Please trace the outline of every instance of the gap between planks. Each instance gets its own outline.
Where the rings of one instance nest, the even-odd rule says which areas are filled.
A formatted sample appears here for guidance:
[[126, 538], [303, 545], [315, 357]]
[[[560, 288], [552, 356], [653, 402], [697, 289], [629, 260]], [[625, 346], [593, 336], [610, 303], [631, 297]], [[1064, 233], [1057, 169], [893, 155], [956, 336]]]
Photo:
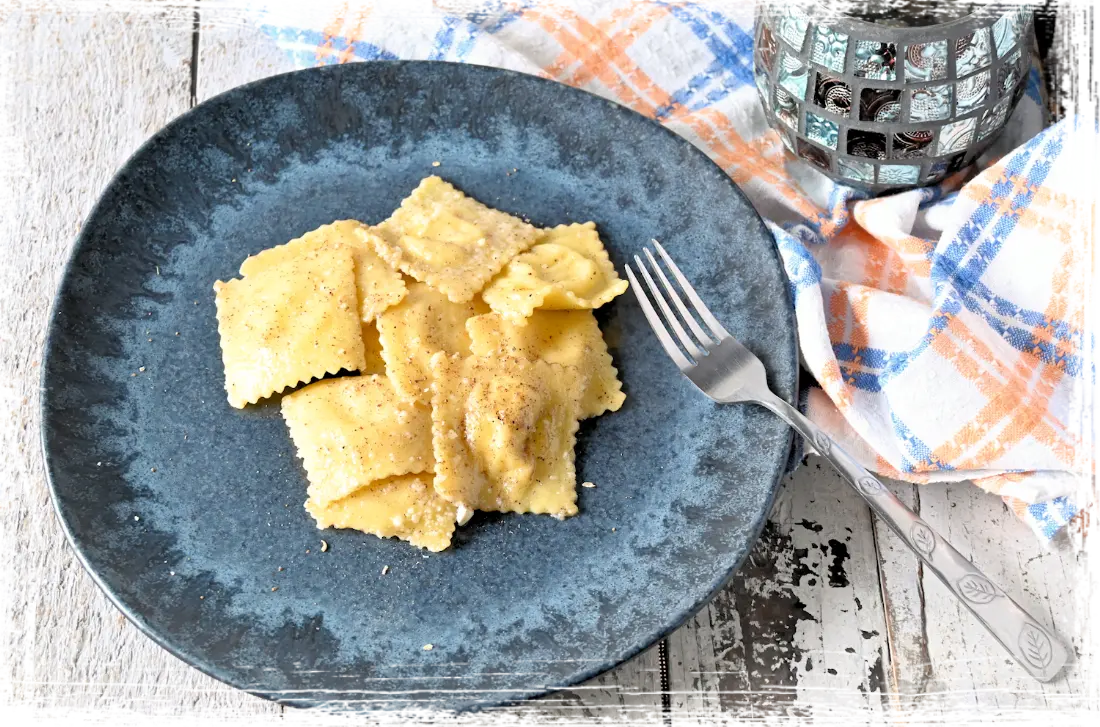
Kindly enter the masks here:
[[191, 38], [190, 86], [190, 107], [195, 107], [198, 103], [199, 72], [200, 62], [200, 45], [201, 13], [199, 0], [195, 0]]
[[673, 721], [675, 725], [700, 725], [723, 714], [742, 719], [757, 719], [767, 715], [825, 716], [838, 711], [864, 720], [884, 713], [885, 671], [889, 665], [870, 512], [858, 495], [820, 459], [812, 458], [784, 482], [762, 536], [731, 583], [686, 627], [671, 635]]

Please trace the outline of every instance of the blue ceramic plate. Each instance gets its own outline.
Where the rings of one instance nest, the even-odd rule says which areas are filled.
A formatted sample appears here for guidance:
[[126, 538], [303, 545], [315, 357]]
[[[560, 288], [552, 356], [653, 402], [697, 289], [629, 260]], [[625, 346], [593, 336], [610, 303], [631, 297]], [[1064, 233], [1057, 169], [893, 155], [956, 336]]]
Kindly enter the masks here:
[[425, 62], [380, 62], [318, 68], [265, 79], [215, 97], [170, 123], [135, 154], [109, 185], [80, 234], [54, 304], [43, 376], [44, 445], [54, 502], [67, 536], [96, 582], [134, 623], [173, 654], [216, 678], [259, 695], [295, 705], [337, 703], [362, 708], [426, 704], [463, 709], [505, 703], [581, 682], [638, 653], [689, 618], [732, 575], [762, 527], [790, 447], [790, 433], [778, 419], [755, 406], [716, 406], [691, 387], [662, 352], [629, 292], [598, 312], [628, 396], [622, 411], [583, 423], [577, 444], [578, 480], [598, 484], [579, 492], [580, 514], [562, 523], [548, 516], [480, 515], [458, 531], [452, 550], [429, 556], [406, 544], [349, 531], [318, 531], [303, 508], [306, 483], [274, 398], [240, 412], [226, 404], [211, 283], [233, 277], [244, 257], [340, 217], [379, 222], [428, 174], [437, 173], [477, 199], [545, 226], [593, 219], [619, 269], [653, 236], [665, 243], [729, 329], [764, 360], [776, 391], [790, 400], [796, 380], [796, 344], [788, 290], [772, 238], [741, 192], [702, 152], [652, 121], [593, 95], [526, 75], [475, 66]]

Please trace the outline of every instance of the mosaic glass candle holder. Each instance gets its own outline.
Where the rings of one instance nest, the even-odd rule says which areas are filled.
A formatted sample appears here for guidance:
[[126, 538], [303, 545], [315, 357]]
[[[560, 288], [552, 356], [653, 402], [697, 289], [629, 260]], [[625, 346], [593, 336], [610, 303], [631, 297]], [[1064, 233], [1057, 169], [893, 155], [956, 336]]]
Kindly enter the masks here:
[[769, 124], [778, 131], [787, 150], [837, 181], [875, 194], [934, 183], [972, 163], [997, 137], [1024, 92], [1029, 65], [1032, 12], [1019, 6], [997, 14], [977, 8], [972, 14], [955, 9], [919, 18], [869, 13], [858, 18], [847, 15], [822, 18], [794, 6], [759, 7], [755, 25], [754, 69], [756, 84]]

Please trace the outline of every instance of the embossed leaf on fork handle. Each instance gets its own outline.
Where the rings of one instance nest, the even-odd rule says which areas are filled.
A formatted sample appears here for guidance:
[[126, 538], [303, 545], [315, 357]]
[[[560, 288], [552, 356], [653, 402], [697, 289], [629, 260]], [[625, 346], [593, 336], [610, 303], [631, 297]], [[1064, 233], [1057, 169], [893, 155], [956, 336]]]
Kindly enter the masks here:
[[906, 506], [876, 478], [833, 441], [829, 447], [818, 446], [825, 433], [795, 409], [769, 392], [759, 402], [776, 413], [814, 443], [816, 448], [849, 480], [870, 506], [921, 559], [929, 570], [948, 586], [1026, 671], [1041, 681], [1052, 681], [1068, 660], [1069, 654], [1064, 646], [960, 553]]

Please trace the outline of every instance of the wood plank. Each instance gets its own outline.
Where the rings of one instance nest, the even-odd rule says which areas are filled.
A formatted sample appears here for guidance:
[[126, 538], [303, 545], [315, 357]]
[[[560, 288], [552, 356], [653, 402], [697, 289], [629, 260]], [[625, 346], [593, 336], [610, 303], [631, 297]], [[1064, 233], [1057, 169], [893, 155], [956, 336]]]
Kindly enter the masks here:
[[412, 725], [488, 727], [495, 725], [554, 725], [560, 727], [571, 725], [601, 725], [616, 724], [661, 727], [665, 724], [659, 705], [655, 708], [650, 697], [656, 695], [659, 688], [659, 676], [649, 665], [656, 662], [655, 654], [651, 660], [643, 653], [609, 674], [568, 690], [540, 699], [517, 705], [469, 713], [449, 713], [427, 710], [371, 714], [368, 720], [348, 719], [346, 715], [324, 713], [317, 710], [287, 708], [279, 719], [279, 724], [302, 725], [309, 727], [342, 727], [362, 723], [401, 727]]
[[273, 39], [263, 33], [246, 14], [233, 7], [200, 8], [199, 21], [199, 46], [197, 84], [197, 98], [200, 102], [237, 86], [266, 77], [293, 70], [294, 66], [289, 55], [277, 46]]
[[377, 727], [377, 722], [364, 722], [358, 719], [342, 719], [338, 717], [330, 717], [309, 712], [305, 712], [291, 707], [284, 707], [283, 716], [283, 727], [360, 727]]
[[338, 717], [331, 717], [310, 712], [306, 712], [290, 707], [283, 707], [283, 727], [393, 727], [410, 725], [417, 725], [421, 723], [395, 723], [385, 722], [381, 724], [360, 719], [342, 719]]
[[[657, 660], [657, 649], [653, 648], [606, 674], [572, 689], [533, 703], [491, 714], [457, 720], [445, 724], [455, 727], [486, 727], [490, 725], [537, 725], [541, 727], [661, 727], [661, 686]], [[373, 727], [373, 723], [322, 716], [287, 707], [283, 727]], [[414, 723], [384, 723], [378, 727], [414, 727]]]
[[[294, 66], [244, 11], [244, 3], [237, 0], [203, 0], [199, 6], [199, 49], [196, 97], [201, 101], [252, 81], [293, 70]], [[283, 727], [404, 727], [413, 723], [378, 723], [357, 719], [343, 719], [305, 711], [291, 707], [283, 707]]]
[[[1078, 615], [1084, 607], [1082, 583], [1087, 583], [1084, 558], [1068, 549], [1047, 549], [999, 499], [969, 483], [919, 486], [919, 512], [926, 521], [1043, 624], [1052, 627], [1070, 643], [1079, 656], [1058, 679], [1044, 686], [1029, 677], [934, 575], [918, 568], [917, 561], [891, 532], [878, 528], [887, 613], [891, 634], [902, 634], [901, 646], [894, 649], [893, 672], [899, 707], [926, 715], [938, 712], [945, 718], [964, 710], [973, 718], [990, 718], [1007, 710], [1073, 710], [1084, 706], [1089, 683], [1083, 670], [1092, 654], [1079, 627]], [[918, 609], [923, 593], [923, 611]]]
[[[252, 81], [293, 70], [294, 66], [289, 60], [244, 11], [244, 3], [239, 0], [202, 0], [199, 6], [199, 50], [196, 98], [201, 101]], [[305, 711], [291, 707], [283, 707], [283, 727], [414, 727], [421, 723], [378, 723], [357, 719], [343, 719]]]
[[[902, 706], [898, 696], [922, 693], [927, 687], [931, 676], [925, 627], [925, 597], [921, 576], [923, 568], [919, 560], [904, 542], [880, 521], [873, 520], [877, 548], [891, 666], [886, 674], [887, 686], [893, 707]], [[884, 479], [884, 483], [910, 508], [919, 513], [919, 487], [912, 484]]]
[[883, 713], [885, 674], [890, 668], [870, 512], [861, 499], [824, 461], [814, 457], [785, 481], [761, 539], [734, 580], [690, 623], [669, 637], [672, 720], [675, 725], [708, 724], [723, 713], [744, 717], [774, 714], [809, 716], [843, 710], [870, 719]]
[[283, 727], [427, 727], [428, 723], [424, 722], [372, 722], [362, 719], [342, 719], [338, 717], [331, 717], [311, 712], [306, 712], [290, 707], [285, 707], [283, 714]]
[[15, 714], [34, 712], [35, 720], [95, 709], [124, 721], [144, 721], [134, 715], [188, 714], [227, 717], [277, 716], [279, 708], [230, 688], [182, 664], [139, 632], [104, 597], [76, 561], [57, 524], [46, 489], [39, 439], [39, 366], [48, 308], [75, 232], [112, 173], [151, 133], [188, 107], [190, 93], [191, 11], [130, 4], [128, 12], [0, 12], [0, 134], [6, 134], [0, 184], [0, 260], [0, 382], [5, 417], [0, 421], [0, 503], [0, 542], [6, 555], [1, 587], [4, 630], [0, 635], [0, 701]]
[[639, 727], [647, 725], [661, 727], [661, 683], [657, 660], [657, 648], [653, 647], [616, 669], [574, 688], [526, 705], [483, 716], [456, 720], [453, 727], [485, 727], [489, 725], [537, 725], [541, 727]]
[[[626, 722], [632, 724], [661, 724], [661, 674], [656, 646], [608, 673], [579, 686], [539, 700], [536, 706], [517, 708], [508, 711], [514, 715], [536, 714], [543, 717]], [[198, 83], [198, 101], [242, 84], [293, 69], [289, 57], [237, 10], [230, 9], [202, 9], [200, 16]]]
[[[239, 0], [204, 0], [199, 5], [199, 49], [196, 97], [199, 102], [249, 82], [295, 69], [286, 57], [244, 11], [244, 3]], [[378, 723], [355, 719], [342, 719], [305, 711], [291, 707], [282, 707], [283, 727], [379, 727]]]

